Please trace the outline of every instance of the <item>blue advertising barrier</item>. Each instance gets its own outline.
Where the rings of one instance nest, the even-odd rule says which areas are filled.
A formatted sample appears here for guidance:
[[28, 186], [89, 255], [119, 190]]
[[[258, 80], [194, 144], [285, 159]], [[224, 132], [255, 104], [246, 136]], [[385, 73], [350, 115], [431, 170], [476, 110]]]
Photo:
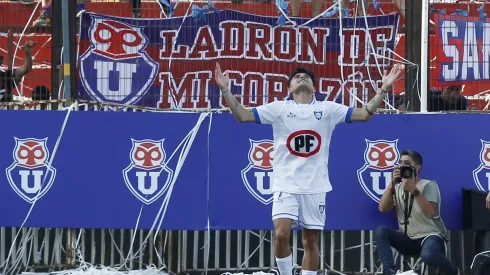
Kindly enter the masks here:
[[[20, 226], [26, 218], [25, 226], [56, 228], [157, 228], [181, 230], [229, 229], [272, 229], [270, 180], [272, 160], [272, 127], [268, 125], [238, 124], [231, 114], [213, 114], [173, 113], [75, 112], [70, 112], [65, 129], [61, 129], [68, 112], [40, 111], [2, 111], [0, 115], [4, 122], [0, 138], [0, 145], [3, 153], [0, 157], [0, 167], [5, 172], [0, 175], [0, 226]], [[421, 177], [438, 181], [442, 198], [442, 216], [448, 229], [461, 229], [461, 188], [476, 188], [488, 191], [490, 172], [490, 128], [479, 126], [488, 124], [488, 115], [415, 114], [411, 115], [377, 115], [368, 123], [341, 124], [334, 132], [331, 144], [329, 167], [333, 191], [327, 194], [327, 216], [326, 229], [341, 230], [370, 230], [381, 224], [396, 225], [395, 215], [378, 213], [377, 204], [403, 149], [415, 149], [425, 157]]]

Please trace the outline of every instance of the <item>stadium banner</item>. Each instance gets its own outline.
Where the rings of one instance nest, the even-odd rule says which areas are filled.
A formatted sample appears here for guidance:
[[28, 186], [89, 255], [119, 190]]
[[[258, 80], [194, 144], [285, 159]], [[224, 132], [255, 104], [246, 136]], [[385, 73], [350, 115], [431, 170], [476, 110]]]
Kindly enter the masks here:
[[[357, 97], [369, 100], [367, 94], [374, 95], [374, 88], [380, 88], [382, 69], [389, 69], [391, 55], [394, 50], [399, 20], [399, 14], [366, 17], [366, 20], [356, 20], [352, 18], [336, 19], [319, 18], [310, 22], [306, 19], [296, 19], [297, 28], [290, 25], [276, 26], [277, 17], [259, 16], [232, 10], [224, 10], [218, 13], [210, 12], [200, 22], [193, 16], [176, 17], [165, 19], [137, 19], [105, 16], [92, 13], [83, 13], [81, 21], [77, 87], [80, 99], [169, 109], [196, 108], [222, 108], [227, 106], [214, 81], [215, 62], [219, 62], [224, 70], [229, 72], [231, 92], [240, 96], [245, 106], [256, 106], [284, 98], [287, 94], [287, 78], [297, 65], [301, 65], [314, 71], [317, 77], [316, 90], [330, 100], [335, 100], [341, 93], [341, 88], [350, 89]], [[348, 93], [343, 93], [341, 102], [347, 105], [355, 104]]]
[[[193, 229], [205, 229], [207, 225], [206, 199], [207, 167], [205, 160], [207, 153], [207, 136], [209, 119], [202, 123], [180, 170], [178, 163], [184, 156], [182, 152], [182, 141], [197, 123], [200, 114], [119, 113], [71, 112], [57, 148], [56, 144], [66, 112], [7, 112], [2, 112], [3, 118], [14, 117], [18, 119], [6, 121], [5, 130], [0, 136], [3, 154], [0, 163], [5, 172], [1, 174], [0, 195], [1, 226], [20, 226], [33, 206], [25, 226], [55, 228], [151, 228], [154, 222], [158, 227], [160, 217], [165, 213], [162, 223], [166, 228]], [[20, 120], [29, 121], [30, 127], [24, 127]], [[166, 197], [172, 194], [165, 210]]]
[[452, 15], [434, 14], [436, 35], [431, 36], [431, 52], [435, 53], [437, 58], [433, 63], [435, 69], [431, 72], [432, 86], [442, 87], [455, 84], [473, 84], [476, 80], [479, 83], [490, 83], [490, 46], [486, 41], [490, 41], [490, 21], [487, 19], [484, 21], [478, 17], [471, 17]]
[[[3, 111], [0, 115], [4, 122], [0, 140], [1, 151], [0, 166], [4, 172], [0, 174], [0, 226], [19, 226], [26, 220], [25, 226], [52, 228], [133, 228], [148, 229], [161, 224], [160, 228], [173, 230], [238, 229], [272, 229], [271, 215], [272, 201], [271, 182], [273, 158], [272, 127], [267, 125], [238, 124], [231, 114], [215, 114], [207, 117], [199, 124], [199, 114], [173, 113], [71, 112], [64, 130], [61, 125], [68, 113], [39, 111]], [[442, 218], [449, 229], [462, 229], [461, 188], [488, 190], [490, 183], [490, 128], [478, 126], [487, 123], [488, 115], [472, 114], [464, 115], [450, 114], [414, 115], [377, 115], [367, 123], [341, 124], [334, 132], [330, 147], [329, 172], [333, 190], [326, 196], [326, 213], [326, 229], [346, 230], [373, 229], [382, 224], [396, 226], [396, 219], [393, 213], [378, 213], [378, 202], [404, 149], [418, 150], [424, 158], [421, 174], [423, 178], [438, 181], [442, 199]], [[463, 131], [447, 131], [448, 125]], [[30, 121], [28, 127], [18, 121]]]

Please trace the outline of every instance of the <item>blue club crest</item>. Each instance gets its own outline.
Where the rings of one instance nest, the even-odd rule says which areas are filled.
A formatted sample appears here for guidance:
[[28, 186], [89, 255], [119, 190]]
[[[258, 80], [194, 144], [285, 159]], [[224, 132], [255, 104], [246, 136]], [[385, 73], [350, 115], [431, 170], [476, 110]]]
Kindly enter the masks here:
[[169, 188], [172, 180], [173, 172], [165, 163], [166, 154], [163, 145], [164, 139], [156, 141], [148, 139], [142, 140], [136, 140], [132, 139], [132, 148], [130, 152], [130, 165], [123, 170], [124, 180], [128, 188], [133, 195], [142, 202], [148, 205], [160, 198]]
[[321, 120], [322, 116], [322, 111], [314, 111], [314, 115], [317, 120]]
[[323, 214], [325, 210], [325, 205], [319, 205], [319, 210], [320, 214]]
[[250, 140], [250, 148], [248, 158], [250, 163], [241, 171], [243, 183], [252, 196], [262, 203], [266, 205], [270, 204], [273, 200], [273, 194], [272, 190], [273, 180], [273, 171], [272, 167], [273, 159], [273, 152], [274, 148], [272, 140], [258, 140], [260, 141]]
[[490, 180], [487, 176], [488, 173], [490, 173], [490, 141], [481, 140], [482, 146], [480, 153], [480, 166], [473, 171], [473, 177], [476, 185], [479, 190], [484, 191], [488, 191], [490, 186]]
[[365, 164], [357, 171], [358, 179], [361, 186], [367, 195], [376, 202], [379, 202], [381, 197], [391, 181], [392, 170], [399, 161], [400, 155], [397, 147], [398, 139], [390, 141], [386, 140], [379, 140], [371, 141], [366, 139], [366, 149], [364, 153]]
[[95, 15], [90, 15], [92, 24], [87, 35], [90, 41], [90, 46], [87, 50], [80, 58], [80, 74], [81, 82], [89, 97], [94, 100], [104, 102], [110, 102], [122, 104], [137, 104], [143, 96], [147, 93], [153, 82], [158, 72], [159, 64], [152, 60], [145, 51], [148, 44], [148, 39], [144, 33], [144, 27], [135, 26], [129, 24]]
[[56, 176], [56, 169], [49, 165], [49, 151], [46, 144], [47, 138], [41, 139], [29, 138], [21, 139], [14, 137], [15, 141], [15, 147], [13, 151], [13, 157], [14, 161], [6, 170], [7, 180], [14, 191], [18, 195], [28, 203], [33, 203], [36, 199], [40, 199], [49, 191], [53, 184]]

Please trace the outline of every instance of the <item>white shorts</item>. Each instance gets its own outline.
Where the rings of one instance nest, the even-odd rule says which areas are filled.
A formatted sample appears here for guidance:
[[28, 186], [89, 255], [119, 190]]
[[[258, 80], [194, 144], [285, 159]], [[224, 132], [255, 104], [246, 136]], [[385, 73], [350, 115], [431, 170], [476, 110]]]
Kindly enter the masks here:
[[298, 224], [307, 229], [320, 230], [324, 230], [326, 216], [325, 209], [326, 193], [310, 194], [293, 194], [282, 192], [275, 192], [272, 210], [272, 219], [286, 218], [291, 219], [295, 222], [296, 226]]

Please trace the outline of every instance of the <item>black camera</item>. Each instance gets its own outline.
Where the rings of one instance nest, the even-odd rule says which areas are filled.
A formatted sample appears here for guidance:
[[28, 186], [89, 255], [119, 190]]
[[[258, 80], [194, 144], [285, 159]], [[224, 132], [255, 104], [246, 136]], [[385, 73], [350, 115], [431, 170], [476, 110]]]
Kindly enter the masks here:
[[399, 167], [401, 177], [395, 178], [396, 182], [401, 182], [402, 178], [404, 179], [408, 179], [415, 178], [416, 176], [416, 168], [410, 165], [403, 165]]

